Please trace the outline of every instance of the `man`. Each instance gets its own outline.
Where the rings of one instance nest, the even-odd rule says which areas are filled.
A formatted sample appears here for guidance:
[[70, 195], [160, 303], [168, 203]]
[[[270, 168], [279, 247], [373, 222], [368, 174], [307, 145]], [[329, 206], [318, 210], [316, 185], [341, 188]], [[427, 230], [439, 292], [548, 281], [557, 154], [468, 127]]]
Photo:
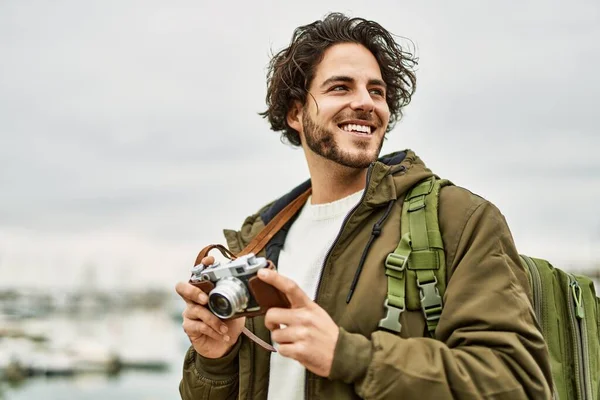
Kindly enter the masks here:
[[[409, 103], [415, 86], [412, 56], [401, 49], [389, 32], [374, 22], [331, 13], [321, 21], [296, 29], [290, 46], [274, 56], [270, 65], [267, 98], [268, 109], [265, 113], [274, 131], [281, 131], [290, 143], [303, 147], [310, 173], [310, 180], [245, 220], [241, 232], [225, 231], [230, 251], [239, 252], [283, 208], [311, 185], [312, 195], [292, 222], [287, 224], [266, 246], [266, 255], [279, 269], [259, 274], [259, 278], [281, 290], [291, 302], [291, 309], [271, 308], [265, 316], [221, 321], [208, 311], [206, 294], [187, 283], [178, 283], [176, 290], [186, 301], [183, 327], [193, 344], [186, 357], [180, 391], [183, 399], [409, 399], [482, 398], [505, 399], [550, 398], [551, 373], [545, 343], [538, 329], [528, 297], [529, 286], [505, 220], [491, 203], [459, 187], [447, 186], [440, 193], [439, 222], [446, 255], [447, 281], [443, 312], [432, 340], [421, 312], [406, 310], [399, 319], [403, 327], [399, 335], [377, 327], [383, 317], [387, 288], [384, 264], [386, 256], [395, 249], [400, 239], [400, 221], [403, 195], [414, 185], [433, 174], [412, 151], [398, 152], [377, 161], [384, 137], [401, 115], [402, 107]], [[278, 343], [278, 352], [271, 355], [240, 334], [244, 325], [264, 340]], [[212, 257], [205, 258], [203, 264], [213, 263]]]

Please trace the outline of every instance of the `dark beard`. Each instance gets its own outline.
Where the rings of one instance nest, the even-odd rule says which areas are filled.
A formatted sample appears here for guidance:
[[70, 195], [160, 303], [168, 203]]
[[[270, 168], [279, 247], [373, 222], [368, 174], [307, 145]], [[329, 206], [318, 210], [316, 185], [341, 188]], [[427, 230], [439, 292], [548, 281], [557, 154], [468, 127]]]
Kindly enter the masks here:
[[[381, 150], [383, 143], [383, 139], [381, 142], [374, 157], [370, 157], [367, 153], [356, 156], [352, 155], [347, 152], [342, 151], [336, 142], [334, 133], [327, 129], [319, 126], [313, 121], [308, 112], [304, 112], [302, 118], [304, 130], [304, 134], [307, 146], [314, 152], [319, 155], [334, 162], [347, 167], [359, 169], [367, 168], [372, 162], [376, 161], [378, 155]], [[357, 142], [355, 145], [362, 150], [369, 149], [369, 144], [364, 142]]]

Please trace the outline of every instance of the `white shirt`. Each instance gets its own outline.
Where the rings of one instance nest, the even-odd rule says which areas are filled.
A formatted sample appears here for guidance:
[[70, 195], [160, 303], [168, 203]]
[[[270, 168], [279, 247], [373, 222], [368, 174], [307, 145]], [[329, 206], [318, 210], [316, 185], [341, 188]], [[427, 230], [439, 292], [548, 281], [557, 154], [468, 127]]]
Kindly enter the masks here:
[[[311, 204], [311, 196], [307, 201], [289, 230], [283, 247], [279, 255], [278, 268], [279, 273], [295, 281], [304, 292], [314, 301], [315, 296], [325, 258], [340, 230], [343, 222], [347, 215], [359, 201], [364, 191], [362, 190], [342, 199], [329, 203], [315, 205]], [[292, 359], [283, 357], [278, 353], [272, 353], [270, 361], [270, 372], [268, 396], [269, 400], [293, 399], [304, 400], [305, 368], [298, 362]]]

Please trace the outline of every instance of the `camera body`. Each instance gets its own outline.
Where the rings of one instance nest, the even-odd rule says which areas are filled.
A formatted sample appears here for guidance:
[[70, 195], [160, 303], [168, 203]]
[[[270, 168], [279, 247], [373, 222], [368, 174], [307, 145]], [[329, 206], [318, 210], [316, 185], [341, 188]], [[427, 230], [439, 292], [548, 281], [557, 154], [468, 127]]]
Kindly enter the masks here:
[[245, 316], [254, 316], [264, 314], [269, 307], [290, 307], [289, 303], [285, 295], [270, 285], [260, 280], [257, 276], [258, 271], [263, 268], [275, 269], [273, 263], [262, 257], [257, 257], [251, 253], [222, 264], [218, 262], [208, 266], [198, 264], [191, 271], [190, 283], [205, 292], [209, 298], [208, 305], [211, 312], [221, 319], [230, 319]]

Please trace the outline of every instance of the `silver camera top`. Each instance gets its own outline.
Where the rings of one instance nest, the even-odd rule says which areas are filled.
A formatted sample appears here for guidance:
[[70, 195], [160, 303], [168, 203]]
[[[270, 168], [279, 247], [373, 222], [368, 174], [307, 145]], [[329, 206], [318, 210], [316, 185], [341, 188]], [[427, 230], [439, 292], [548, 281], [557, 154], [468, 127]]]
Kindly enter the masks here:
[[192, 269], [192, 281], [208, 280], [215, 282], [226, 277], [236, 277], [256, 274], [260, 268], [265, 268], [268, 264], [266, 258], [262, 257], [256, 257], [252, 252], [250, 254], [236, 258], [237, 259], [222, 264], [218, 262], [206, 267], [200, 264]]

